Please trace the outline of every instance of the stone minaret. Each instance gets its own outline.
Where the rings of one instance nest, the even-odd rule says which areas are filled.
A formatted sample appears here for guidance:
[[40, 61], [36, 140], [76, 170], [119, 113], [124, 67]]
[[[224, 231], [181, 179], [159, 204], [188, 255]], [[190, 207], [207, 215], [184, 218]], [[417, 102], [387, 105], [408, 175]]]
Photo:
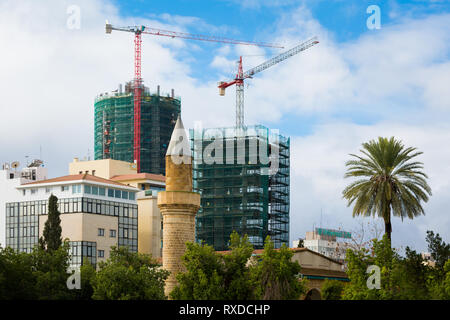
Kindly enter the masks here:
[[200, 194], [192, 191], [192, 160], [189, 142], [180, 115], [173, 131], [166, 155], [166, 191], [158, 192], [158, 203], [163, 219], [163, 249], [162, 254], [163, 268], [171, 272], [165, 284], [165, 294], [168, 295], [177, 284], [176, 279], [177, 272], [185, 271], [181, 258], [185, 252], [186, 247], [185, 242], [195, 242], [195, 216], [200, 206]]

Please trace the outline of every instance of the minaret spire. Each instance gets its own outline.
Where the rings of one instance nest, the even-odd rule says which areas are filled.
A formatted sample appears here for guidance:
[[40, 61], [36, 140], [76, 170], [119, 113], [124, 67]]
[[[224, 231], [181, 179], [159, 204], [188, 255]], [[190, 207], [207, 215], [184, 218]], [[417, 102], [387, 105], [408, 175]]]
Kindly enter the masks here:
[[192, 191], [192, 159], [188, 135], [187, 135], [180, 116], [179, 116], [173, 131], [166, 155], [166, 191], [158, 192], [158, 203], [163, 219], [163, 268], [171, 272], [165, 284], [165, 294], [168, 295], [177, 285], [176, 277], [177, 273], [185, 271], [185, 269], [182, 259], [186, 249], [186, 242], [195, 242], [195, 216], [200, 206], [200, 194]]

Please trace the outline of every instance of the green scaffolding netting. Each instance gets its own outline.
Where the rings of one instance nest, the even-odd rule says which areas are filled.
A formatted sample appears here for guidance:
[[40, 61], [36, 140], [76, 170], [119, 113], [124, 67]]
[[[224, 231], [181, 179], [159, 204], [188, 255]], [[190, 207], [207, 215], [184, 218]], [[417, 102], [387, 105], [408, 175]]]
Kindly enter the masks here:
[[[117, 93], [97, 97], [94, 107], [95, 111], [95, 159], [111, 159], [134, 162], [133, 150], [134, 114], [134, 99], [132, 91], [121, 94]], [[160, 174], [165, 174], [165, 155], [175, 123], [181, 108], [181, 99], [155, 94], [151, 94], [146, 90], [142, 93], [141, 110], [141, 172]]]
[[[289, 139], [279, 135], [274, 135], [266, 128], [262, 126], [246, 127], [245, 133], [236, 134], [236, 128], [227, 128], [191, 130], [191, 146], [194, 158], [193, 167], [193, 179], [194, 191], [201, 192], [201, 207], [196, 217], [196, 240], [214, 246], [215, 250], [227, 250], [231, 233], [235, 230], [241, 235], [247, 234], [255, 249], [263, 248], [265, 238], [269, 235], [277, 249], [284, 243], [288, 246], [289, 240]], [[270, 163], [263, 164], [256, 155], [262, 151], [269, 155], [270, 150], [274, 151], [278, 150], [278, 170], [273, 174], [267, 174]], [[219, 160], [213, 163], [205, 161], [205, 154], [213, 154], [218, 159], [223, 158], [222, 164]], [[238, 146], [243, 146], [244, 152], [238, 152]], [[215, 140], [217, 144], [215, 148], [210, 147]]]

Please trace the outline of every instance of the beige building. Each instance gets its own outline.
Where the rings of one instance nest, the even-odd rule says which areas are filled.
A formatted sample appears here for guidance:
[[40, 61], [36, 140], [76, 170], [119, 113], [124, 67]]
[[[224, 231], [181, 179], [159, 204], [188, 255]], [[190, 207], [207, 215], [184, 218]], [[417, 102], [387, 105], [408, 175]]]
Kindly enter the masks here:
[[150, 190], [155, 191], [155, 194], [160, 191], [165, 190], [165, 182], [166, 180], [164, 175], [145, 173], [135, 173], [133, 174], [115, 175], [110, 178], [111, 180], [115, 181], [131, 186], [138, 188], [140, 190]]
[[123, 161], [110, 159], [94, 160], [87, 161], [83, 160], [81, 162], [78, 158], [74, 158], [73, 161], [69, 165], [69, 175], [82, 174], [86, 173], [91, 175], [101, 177], [107, 179], [117, 175], [137, 174], [136, 164]]
[[80, 161], [77, 157], [69, 165], [69, 174], [87, 173], [135, 188], [142, 191], [137, 195], [138, 215], [138, 252], [152, 255], [154, 257], [159, 259], [162, 255], [162, 217], [159, 209], [157, 205], [157, 193], [165, 190], [165, 176], [157, 174], [145, 173], [137, 173], [136, 167], [135, 163], [109, 159], [86, 161]]
[[162, 258], [163, 233], [162, 216], [157, 205], [157, 195], [152, 190], [140, 191], [137, 196], [138, 210], [138, 252], [152, 255], [152, 257], [158, 258]]
[[[301, 267], [301, 277], [307, 279], [308, 291], [306, 295], [302, 298], [308, 300], [321, 300], [321, 290], [323, 283], [326, 279], [348, 282], [349, 280], [347, 275], [344, 270], [344, 265], [340, 262], [324, 255], [311, 250], [307, 248], [291, 248], [293, 255], [292, 260], [298, 262]], [[252, 263], [263, 253], [263, 249], [253, 250], [252, 258], [248, 262]], [[227, 254], [232, 251], [217, 251], [221, 254]]]
[[306, 299], [320, 299], [321, 290], [323, 283], [326, 279], [348, 282], [349, 280], [347, 275], [344, 270], [344, 264], [341, 262], [314, 251], [307, 248], [295, 248], [291, 249], [294, 253], [292, 259], [300, 264], [302, 277], [307, 278], [309, 290], [305, 298]]

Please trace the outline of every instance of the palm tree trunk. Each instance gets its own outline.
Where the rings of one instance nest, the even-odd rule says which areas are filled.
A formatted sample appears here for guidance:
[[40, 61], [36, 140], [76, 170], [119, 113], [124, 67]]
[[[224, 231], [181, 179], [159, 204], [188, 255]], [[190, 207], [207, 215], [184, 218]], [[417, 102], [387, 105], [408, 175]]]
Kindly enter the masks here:
[[389, 204], [386, 211], [387, 211], [384, 217], [385, 227], [385, 234], [386, 234], [389, 241], [389, 247], [391, 243], [391, 240], [392, 227], [391, 222], [391, 211], [390, 204]]
[[389, 240], [390, 242], [391, 238], [392, 228], [390, 220], [390, 218], [387, 222], [385, 219], [385, 235], [386, 233]]

